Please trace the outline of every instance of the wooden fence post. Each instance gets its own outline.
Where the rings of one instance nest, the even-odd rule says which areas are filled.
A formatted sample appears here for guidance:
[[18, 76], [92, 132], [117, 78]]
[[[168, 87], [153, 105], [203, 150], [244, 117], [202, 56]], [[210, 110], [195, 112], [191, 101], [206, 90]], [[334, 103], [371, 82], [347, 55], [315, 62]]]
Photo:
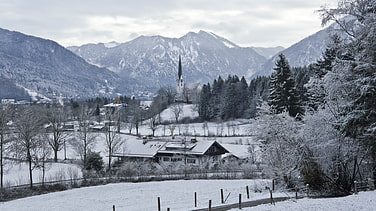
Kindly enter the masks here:
[[357, 185], [357, 181], [354, 181], [354, 193], [357, 194], [358, 192]]
[[239, 209], [242, 209], [242, 203], [241, 194], [239, 194]]
[[309, 184], [306, 184], [307, 197], [309, 197]]
[[195, 192], [194, 195], [194, 206], [197, 207], [197, 192]]
[[270, 198], [271, 204], [274, 204], [273, 195], [272, 193], [274, 192], [270, 189], [269, 188], [270, 194]]
[[272, 190], [274, 193], [275, 187], [275, 179], [272, 179]]
[[249, 191], [249, 187], [247, 185], [246, 187], [247, 199], [250, 199]]
[[295, 188], [295, 198], [298, 199], [298, 189], [296, 185]]
[[158, 211], [161, 211], [161, 206], [160, 197], [157, 198], [158, 204]]
[[208, 210], [211, 211], [212, 201], [213, 200], [209, 200], [209, 206]]
[[115, 211], [115, 205], [113, 205], [113, 211]]
[[225, 203], [224, 200], [224, 193], [222, 188], [221, 191], [221, 203], [224, 204]]
[[170, 211], [170, 208], [167, 208], [167, 211]]

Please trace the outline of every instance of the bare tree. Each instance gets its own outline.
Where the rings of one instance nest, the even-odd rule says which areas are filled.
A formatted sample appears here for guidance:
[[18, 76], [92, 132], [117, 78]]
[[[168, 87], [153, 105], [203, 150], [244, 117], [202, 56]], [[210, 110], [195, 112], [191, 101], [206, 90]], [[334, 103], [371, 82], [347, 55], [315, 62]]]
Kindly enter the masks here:
[[177, 123], [178, 123], [180, 115], [181, 115], [183, 111], [182, 106], [180, 103], [175, 103], [177, 104], [172, 105], [172, 107], [171, 107], [174, 114], [176, 124]]
[[7, 124], [9, 120], [9, 116], [7, 112], [7, 110], [0, 109], [0, 189], [3, 189], [4, 187], [3, 181], [4, 179], [4, 158], [5, 146], [9, 141], [6, 136], [7, 136], [8, 130], [8, 126]]
[[50, 138], [48, 133], [46, 133], [39, 135], [39, 137], [38, 146], [33, 149], [33, 154], [32, 152], [34, 159], [33, 158], [34, 166], [34, 167], [42, 170], [42, 185], [44, 185], [45, 180], [45, 176], [47, 165], [46, 166], [47, 162], [49, 156], [50, 157], [52, 150], [50, 146], [49, 148], [49, 144]]
[[30, 184], [30, 188], [33, 188], [33, 177], [32, 172], [34, 168], [33, 163], [33, 152], [36, 148], [40, 147], [40, 140], [38, 136], [41, 132], [43, 124], [42, 120], [40, 116], [40, 111], [36, 106], [32, 106], [25, 108], [21, 109], [17, 114], [16, 118], [15, 123], [16, 130], [18, 134], [18, 141], [14, 143], [18, 145], [26, 155], [26, 160], [28, 164]]
[[152, 136], [155, 136], [155, 132], [157, 128], [158, 124], [157, 123], [157, 115], [152, 116], [149, 120], [149, 126], [152, 131]]
[[63, 148], [65, 140], [68, 138], [69, 134], [65, 132], [63, 126], [65, 122], [65, 114], [62, 108], [60, 108], [52, 107], [47, 110], [46, 115], [46, 120], [49, 125], [49, 129], [52, 133], [52, 137], [48, 136], [46, 137], [48, 141], [48, 143], [51, 147], [54, 153], [54, 162], [57, 162], [57, 157], [58, 151], [59, 151]]
[[131, 124], [135, 127], [136, 131], [136, 135], [139, 135], [139, 127], [142, 121], [142, 110], [140, 107], [140, 102], [137, 100], [133, 100], [129, 102], [127, 112], [128, 110], [129, 119]]
[[73, 148], [73, 149], [81, 158], [83, 164], [84, 170], [87, 166], [87, 156], [90, 151], [94, 146], [96, 141], [97, 134], [90, 132], [90, 111], [88, 108], [82, 107], [80, 110], [80, 114], [78, 115], [78, 119], [79, 129], [76, 133], [76, 135], [74, 138], [70, 139], [70, 143]]
[[174, 124], [170, 124], [168, 127], [168, 128], [170, 131], [170, 135], [173, 136], [174, 135], [174, 131], [176, 127]]
[[209, 135], [208, 123], [205, 121], [202, 126], [204, 131], [202, 132], [204, 132], [203, 136], [205, 136], [206, 132], [207, 129]]
[[[106, 150], [108, 154], [108, 171], [112, 170], [111, 169], [111, 166], [113, 154], [119, 150], [124, 142], [124, 140], [122, 140], [118, 133], [117, 134], [114, 127], [111, 128], [111, 125], [112, 124], [108, 124], [105, 129], [106, 143]], [[111, 123], [112, 118], [112, 114], [108, 114], [108, 119], [110, 123]]]

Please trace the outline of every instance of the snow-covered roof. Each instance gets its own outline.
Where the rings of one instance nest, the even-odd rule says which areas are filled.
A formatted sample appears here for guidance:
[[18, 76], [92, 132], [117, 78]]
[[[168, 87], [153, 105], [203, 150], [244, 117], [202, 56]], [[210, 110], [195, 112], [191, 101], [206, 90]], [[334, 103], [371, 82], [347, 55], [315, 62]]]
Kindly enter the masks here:
[[221, 145], [215, 141], [197, 141], [193, 142], [189, 141], [185, 142], [185, 144], [183, 140], [166, 139], [162, 140], [162, 139], [157, 140], [137, 139], [127, 140], [125, 151], [122, 153], [118, 153], [113, 156], [126, 157], [134, 157], [153, 158], [157, 153], [164, 154], [177, 154], [181, 153], [195, 155], [204, 155], [209, 149], [209, 148], [215, 144], [218, 144], [221, 148]]
[[110, 103], [103, 106], [105, 107], [112, 108], [116, 108], [121, 107], [124, 105], [122, 104]]
[[185, 143], [181, 142], [176, 143], [172, 142], [167, 144], [158, 151], [158, 153], [182, 153], [194, 155], [201, 155], [205, 154], [210, 147], [216, 142], [214, 141], [198, 141], [194, 143], [190, 143], [184, 144]]
[[151, 158], [155, 156], [157, 153], [167, 142], [163, 141], [153, 141], [142, 139], [129, 139], [131, 140], [127, 140], [125, 149], [124, 149], [123, 153], [118, 153], [113, 156], [139, 157], [150, 158]]
[[234, 156], [239, 159], [247, 159], [245, 158], [249, 157], [249, 147], [251, 146], [247, 145], [231, 144], [222, 144], [223, 147], [229, 151], [229, 153], [225, 154], [225, 157], [230, 155]]

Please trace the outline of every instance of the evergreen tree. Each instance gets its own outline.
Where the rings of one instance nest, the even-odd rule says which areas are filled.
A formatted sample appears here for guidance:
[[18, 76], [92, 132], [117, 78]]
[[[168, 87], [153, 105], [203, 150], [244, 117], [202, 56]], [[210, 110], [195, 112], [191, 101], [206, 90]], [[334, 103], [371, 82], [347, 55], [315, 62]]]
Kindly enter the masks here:
[[287, 111], [290, 116], [297, 117], [303, 113], [303, 109], [300, 102], [298, 93], [296, 91], [294, 78], [292, 76], [290, 67], [287, 60], [283, 54], [279, 54], [278, 59], [276, 63], [276, 67], [273, 69], [277, 72], [272, 73], [270, 84], [270, 96], [269, 103], [273, 112], [276, 113], [281, 113]]
[[249, 106], [249, 101], [248, 96], [249, 98], [248, 89], [248, 84], [246, 80], [243, 75], [240, 81], [241, 82], [238, 82], [236, 87], [237, 89], [237, 101], [238, 99], [237, 113], [236, 117], [240, 117], [244, 116], [245, 111]]
[[203, 85], [200, 95], [199, 107], [198, 112], [199, 112], [199, 116], [202, 120], [207, 121], [205, 120], [210, 120], [211, 116], [211, 109], [212, 105], [210, 104], [211, 100], [211, 92], [210, 83], [206, 84], [208, 85]]
[[220, 75], [217, 80], [214, 80], [212, 88], [212, 95], [210, 105], [212, 109], [211, 112], [211, 117], [214, 118], [220, 117], [223, 110], [223, 104], [224, 86], [224, 82]]
[[308, 106], [316, 110], [320, 107], [324, 106], [326, 93], [325, 92], [322, 80], [327, 73], [332, 71], [333, 68], [336, 63], [336, 60], [339, 60], [347, 58], [347, 60], [349, 56], [344, 56], [347, 54], [342, 55], [343, 53], [341, 49], [342, 41], [340, 37], [336, 34], [331, 37], [331, 42], [328, 47], [323, 54], [323, 59], [318, 60], [317, 62], [309, 66], [309, 71], [312, 72], [312, 76], [309, 81], [307, 85], [308, 91], [307, 95], [308, 99]]
[[235, 118], [237, 113], [237, 110], [236, 112], [238, 102], [235, 85], [235, 83], [233, 83], [229, 82], [226, 86], [225, 94], [224, 99], [224, 107], [223, 111], [222, 118], [225, 119]]

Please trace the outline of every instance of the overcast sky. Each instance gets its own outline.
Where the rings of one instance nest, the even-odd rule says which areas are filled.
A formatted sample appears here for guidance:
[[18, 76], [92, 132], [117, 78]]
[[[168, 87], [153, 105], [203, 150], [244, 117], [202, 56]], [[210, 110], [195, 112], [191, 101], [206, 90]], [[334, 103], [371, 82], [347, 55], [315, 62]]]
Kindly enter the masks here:
[[191, 31], [196, 32], [202, 30], [215, 33], [241, 46], [254, 46], [267, 47], [280, 46], [287, 47], [322, 29], [319, 14], [314, 12], [324, 5], [336, 7], [336, 0], [0, 0], [0, 27], [56, 41], [63, 46], [80, 45], [88, 43], [108, 42], [112, 41], [125, 42], [142, 35], [159, 35], [178, 38]]

